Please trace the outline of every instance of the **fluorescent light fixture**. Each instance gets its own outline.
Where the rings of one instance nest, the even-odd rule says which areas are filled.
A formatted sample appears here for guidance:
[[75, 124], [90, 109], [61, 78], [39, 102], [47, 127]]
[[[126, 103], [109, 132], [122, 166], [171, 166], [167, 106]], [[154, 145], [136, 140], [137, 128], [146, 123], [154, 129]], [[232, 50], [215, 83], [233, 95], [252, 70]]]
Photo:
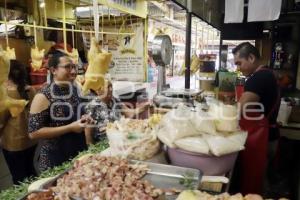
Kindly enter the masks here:
[[76, 7], [76, 12], [78, 13], [79, 12], [83, 12], [90, 11], [90, 7], [86, 6], [88, 7]]
[[269, 33], [271, 31], [269, 30], [263, 30], [263, 33]]

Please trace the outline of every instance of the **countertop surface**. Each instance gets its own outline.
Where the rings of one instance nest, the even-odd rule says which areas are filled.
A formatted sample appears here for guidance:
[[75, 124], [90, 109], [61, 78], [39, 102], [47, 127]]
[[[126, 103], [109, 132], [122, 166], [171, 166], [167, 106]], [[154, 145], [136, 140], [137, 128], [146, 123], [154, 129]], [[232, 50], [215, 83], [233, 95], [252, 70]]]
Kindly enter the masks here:
[[284, 125], [279, 126], [282, 128], [287, 128], [300, 129], [300, 123], [291, 122]]

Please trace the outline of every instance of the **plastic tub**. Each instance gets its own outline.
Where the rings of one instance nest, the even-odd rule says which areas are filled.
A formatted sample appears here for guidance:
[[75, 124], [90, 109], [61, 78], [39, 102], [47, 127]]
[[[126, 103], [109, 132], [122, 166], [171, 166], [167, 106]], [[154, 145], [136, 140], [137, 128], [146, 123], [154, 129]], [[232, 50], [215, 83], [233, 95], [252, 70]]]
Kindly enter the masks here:
[[217, 176], [226, 174], [228, 172], [233, 169], [238, 153], [238, 152], [233, 153], [218, 157], [216, 156], [211, 156], [197, 153], [189, 152], [184, 150], [173, 148], [169, 148], [168, 146], [167, 151], [171, 164], [178, 166], [193, 168], [195, 168], [200, 170], [205, 174], [203, 175], [212, 176]]

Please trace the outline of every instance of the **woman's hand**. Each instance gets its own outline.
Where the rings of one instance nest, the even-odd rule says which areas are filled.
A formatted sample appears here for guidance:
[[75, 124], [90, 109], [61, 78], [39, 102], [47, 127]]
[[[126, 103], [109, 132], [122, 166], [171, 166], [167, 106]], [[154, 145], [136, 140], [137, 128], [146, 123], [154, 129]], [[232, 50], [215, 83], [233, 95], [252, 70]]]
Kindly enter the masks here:
[[106, 126], [102, 127], [99, 127], [99, 132], [106, 132]]
[[86, 114], [87, 115], [82, 115], [81, 119], [82, 119], [84, 123], [85, 121], [87, 125], [92, 125], [96, 124], [96, 122], [90, 115]]
[[84, 128], [88, 126], [89, 125], [90, 125], [94, 124], [94, 120], [88, 115], [83, 115], [80, 120], [74, 121], [74, 122], [70, 124], [70, 128], [72, 132], [78, 133], [82, 133], [84, 130]]

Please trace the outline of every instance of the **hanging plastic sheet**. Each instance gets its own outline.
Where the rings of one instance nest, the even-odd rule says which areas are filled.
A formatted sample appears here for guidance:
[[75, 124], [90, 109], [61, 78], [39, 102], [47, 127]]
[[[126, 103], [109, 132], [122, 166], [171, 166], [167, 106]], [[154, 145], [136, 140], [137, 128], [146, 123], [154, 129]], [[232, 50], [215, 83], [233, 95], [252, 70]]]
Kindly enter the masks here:
[[239, 23], [243, 22], [244, 12], [244, 0], [225, 0], [225, 14], [224, 23]]
[[249, 0], [248, 9], [248, 22], [261, 21], [271, 21], [276, 20], [279, 18], [281, 9], [281, 5], [282, 1], [280, 0]]

